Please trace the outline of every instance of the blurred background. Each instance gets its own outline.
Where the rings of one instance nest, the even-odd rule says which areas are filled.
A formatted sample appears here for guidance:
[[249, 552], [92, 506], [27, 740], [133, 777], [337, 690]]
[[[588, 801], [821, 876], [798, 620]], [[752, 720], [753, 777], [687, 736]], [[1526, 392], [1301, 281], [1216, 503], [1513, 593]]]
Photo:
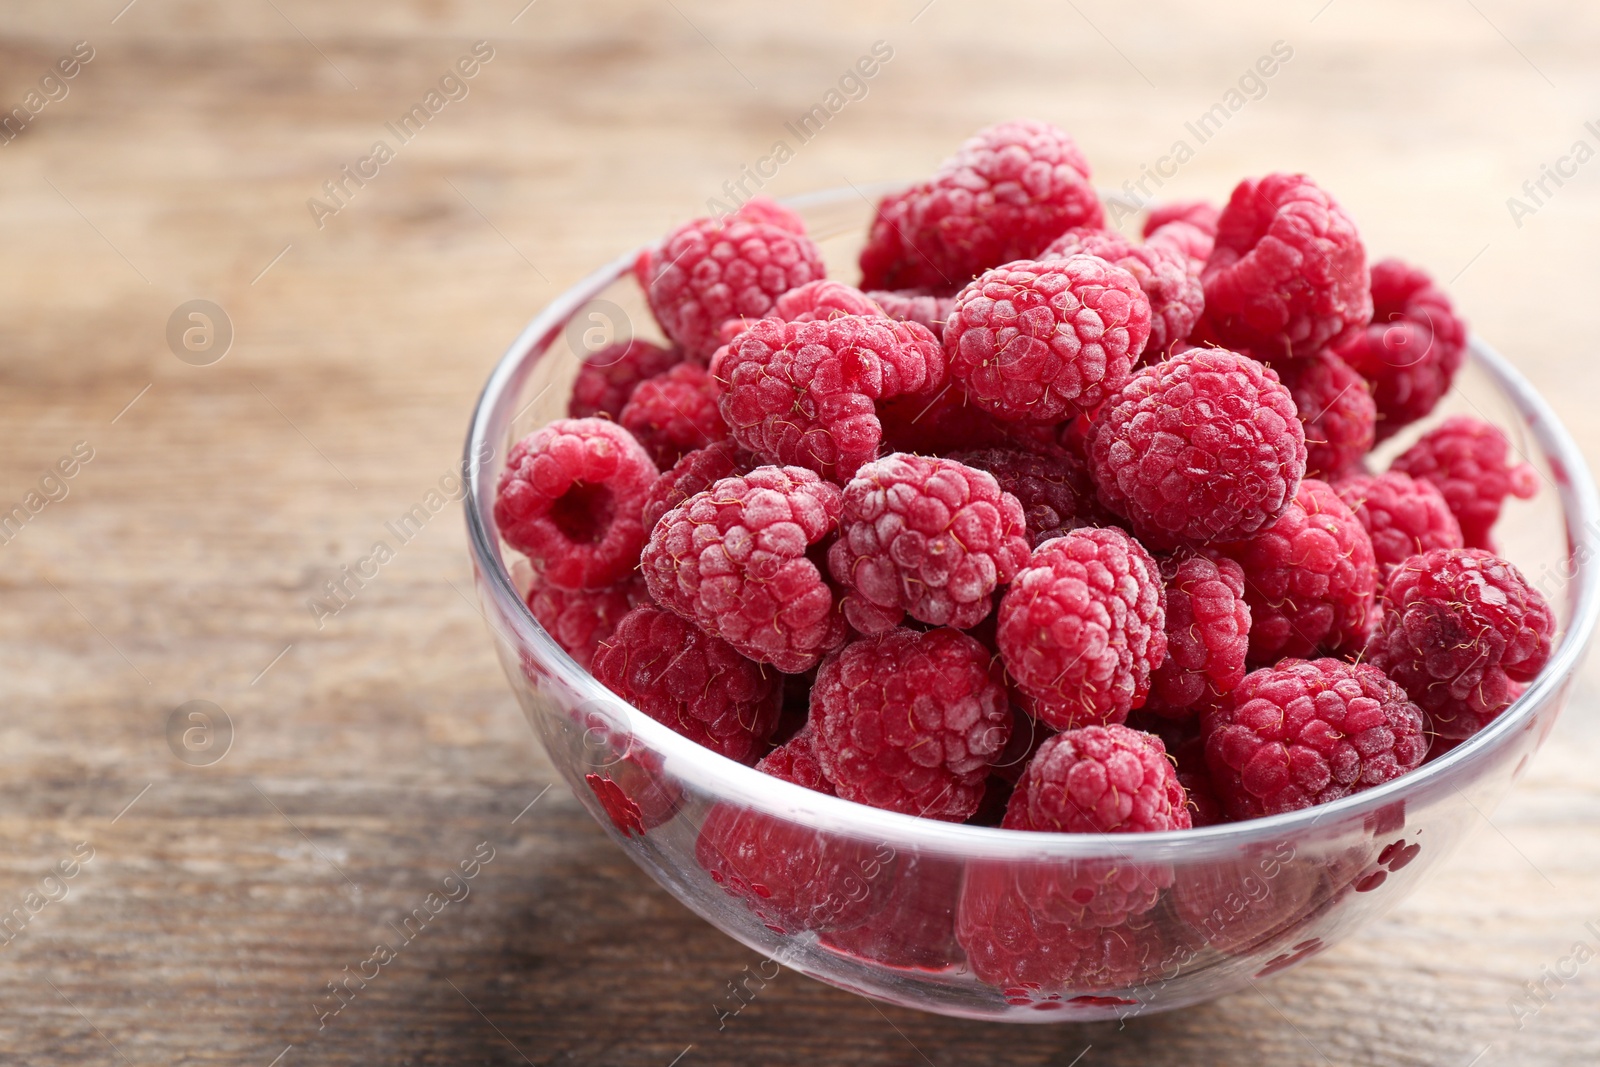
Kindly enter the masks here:
[[[1600, 459], [1594, 343], [1600, 212], [1600, 10], [1584, 3], [1497, 0], [1021, 3], [482, 0], [7, 0], [0, 17], [0, 511], [26, 509], [0, 541], [0, 915], [25, 906], [26, 925], [0, 928], [0, 1061], [31, 1064], [978, 1064], [1591, 1064], [1600, 1030], [1600, 729], [1591, 667], [1550, 744], [1468, 847], [1381, 925], [1254, 991], [1174, 1015], [1092, 1026], [1002, 1030], [883, 1007], [785, 971], [742, 1002], [728, 998], [760, 959], [685, 911], [630, 864], [559, 785], [505, 687], [473, 599], [454, 475], [472, 402], [499, 355], [540, 306], [595, 266], [699, 213], [785, 141], [794, 152], [758, 184], [769, 195], [921, 177], [977, 127], [1020, 115], [1052, 120], [1076, 135], [1106, 189], [1136, 183], [1183, 139], [1194, 150], [1158, 195], [1223, 199], [1242, 175], [1303, 169], [1343, 200], [1375, 255], [1403, 254], [1448, 283], [1464, 315], [1542, 389], [1593, 459]], [[463, 862], [480, 870], [393, 960], [371, 952]], [[806, 139], [787, 129], [833, 90], [846, 102]], [[420, 505], [429, 518], [406, 540], [385, 527]], [[308, 608], [332, 580], [347, 590], [336, 613]], [[841, 86], [841, 77], [876, 48], [878, 73]], [[1244, 80], [1264, 55], [1278, 59], [1272, 77]], [[1228, 116], [1197, 133], [1192, 126], [1221, 102]], [[341, 997], [333, 982], [380, 973]]]

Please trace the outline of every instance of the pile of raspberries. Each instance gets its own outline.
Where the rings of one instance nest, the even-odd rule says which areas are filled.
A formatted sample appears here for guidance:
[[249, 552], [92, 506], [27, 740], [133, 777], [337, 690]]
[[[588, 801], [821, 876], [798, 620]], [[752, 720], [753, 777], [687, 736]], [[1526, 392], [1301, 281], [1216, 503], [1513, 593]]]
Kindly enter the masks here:
[[[1431, 414], [1462, 362], [1467, 334], [1448, 297], [1423, 271], [1392, 258], [1371, 265], [1353, 220], [1333, 197], [1302, 174], [1242, 180], [1224, 205], [1178, 202], [1152, 209], [1137, 240], [1108, 229], [1082, 153], [1066, 133], [1042, 121], [1008, 121], [978, 132], [928, 179], [879, 202], [854, 286], [824, 277], [823, 258], [795, 213], [765, 198], [679, 227], [639, 255], [634, 271], [666, 341], [633, 340], [589, 354], [578, 373], [568, 413], [514, 445], [499, 483], [495, 516], [505, 543], [528, 558], [530, 608], [549, 633], [604, 684], [646, 714], [726, 757], [822, 792], [898, 813], [1028, 831], [1111, 833], [1174, 830], [1304, 809], [1393, 780], [1491, 723], [1546, 664], [1556, 624], [1548, 603], [1494, 548], [1490, 533], [1506, 496], [1532, 497], [1536, 477], [1495, 426], [1467, 417], [1445, 418], [1378, 473], [1368, 463], [1373, 446]], [[708, 820], [701, 860], [778, 924], [799, 922], [781, 906], [822, 870], [852, 866], [746, 818]], [[1091, 871], [1086, 909], [1126, 921], [1154, 902]], [[1033, 890], [1012, 885], [969, 890], [972, 930], [998, 901]]]

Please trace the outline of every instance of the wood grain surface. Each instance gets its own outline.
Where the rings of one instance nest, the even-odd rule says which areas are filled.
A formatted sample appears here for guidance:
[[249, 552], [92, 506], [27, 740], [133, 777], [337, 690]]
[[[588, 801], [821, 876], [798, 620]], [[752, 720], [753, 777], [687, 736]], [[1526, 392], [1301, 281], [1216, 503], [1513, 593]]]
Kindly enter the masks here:
[[[1583, 141], [1600, 147], [1600, 10], [1578, 2], [1314, 0], [977, 4], [952, 0], [735, 4], [710, 0], [344, 0], [9, 0], [0, 11], [0, 109], [25, 108], [26, 127], [0, 149], [0, 506], [43, 504], [0, 549], [0, 912], [42, 904], [0, 947], [0, 1062], [35, 1065], [668, 1064], [1591, 1065], [1600, 1049], [1600, 965], [1574, 946], [1600, 947], [1600, 746], [1595, 669], [1585, 672], [1556, 734], [1509, 800], [1446, 868], [1380, 924], [1257, 991], [1126, 1026], [999, 1028], [882, 1007], [786, 972], [720, 1028], [715, 1005], [755, 957], [658, 891], [581, 813], [542, 755], [507, 691], [473, 602], [459, 509], [443, 509], [333, 616], [316, 620], [306, 603], [451, 474], [474, 398], [498, 355], [540, 305], [599, 262], [691, 215], [757, 160], [879, 40], [894, 51], [872, 80], [764, 184], [774, 194], [919, 176], [984, 122], [1035, 114], [1073, 130], [1110, 188], [1152, 166], [1275, 45], [1293, 51], [1167, 181], [1163, 194], [1221, 197], [1243, 174], [1303, 168], [1343, 198], [1376, 252], [1402, 251], [1449, 281], [1472, 322], [1546, 390], [1591, 457], [1600, 457], [1595, 341], [1600, 162], [1567, 162], [1534, 203], [1521, 188]], [[306, 202], [358, 161], [481, 40], [493, 56], [335, 212], [315, 219]], [[447, 905], [334, 1016], [328, 984], [358, 969], [460, 864], [482, 856], [466, 897]], [[232, 725], [226, 753], [206, 767], [180, 762], [167, 738], [174, 708], [209, 700]], [[166, 335], [176, 308], [200, 298], [225, 310], [232, 346], [178, 358]], [[80, 41], [93, 53], [68, 79], [44, 82]], [[1542, 983], [1540, 1011], [1511, 1011], [1527, 982]], [[76, 444], [93, 459], [50, 477]]]

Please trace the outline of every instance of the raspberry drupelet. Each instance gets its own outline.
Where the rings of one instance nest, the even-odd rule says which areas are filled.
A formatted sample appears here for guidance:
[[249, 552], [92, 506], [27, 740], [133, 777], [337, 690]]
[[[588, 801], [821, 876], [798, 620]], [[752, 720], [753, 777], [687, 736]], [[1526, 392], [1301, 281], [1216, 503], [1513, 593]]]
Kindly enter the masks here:
[[1022, 507], [1029, 544], [1035, 547], [1050, 538], [1082, 526], [1112, 524], [1096, 498], [1084, 459], [1065, 449], [1043, 446], [1014, 445], [953, 452], [948, 458], [993, 474], [1002, 490], [1016, 497]]
[[860, 260], [865, 291], [927, 287], [949, 293], [989, 267], [1035, 255], [1064, 230], [1077, 226], [1102, 226], [1105, 214], [1089, 180], [1089, 166], [1074, 141], [1062, 130], [1046, 122], [1022, 120], [1000, 123], [981, 130], [940, 166], [933, 179], [881, 200]]
[[756, 769], [770, 775], [827, 795], [836, 795], [833, 787], [824, 774], [817, 756], [814, 732], [804, 728], [784, 744], [775, 748], [755, 764]]
[[639, 383], [667, 372], [684, 360], [684, 352], [675, 348], [668, 348], [638, 338], [597, 349], [585, 356], [576, 376], [568, 406], [568, 417], [585, 418], [603, 414], [616, 421]]
[[599, 645], [611, 636], [620, 621], [632, 610], [649, 599], [643, 580], [636, 572], [615, 586], [590, 589], [568, 590], [549, 584], [534, 574], [525, 598], [533, 616], [557, 642], [566, 651], [585, 669], [589, 669]]
[[1452, 739], [1467, 738], [1487, 725], [1516, 698], [1519, 683], [1531, 682], [1548, 660], [1557, 623], [1548, 602], [1512, 564], [1485, 551], [1470, 549], [1437, 549], [1405, 561], [1391, 573], [1384, 591], [1382, 621], [1367, 646], [1366, 658], [1396, 681], [1430, 716], [1438, 735]]
[[1153, 672], [1145, 710], [1171, 719], [1188, 720], [1216, 706], [1244, 677], [1252, 613], [1245, 598], [1244, 573], [1238, 563], [1226, 558], [1212, 559], [1184, 550], [1159, 561], [1165, 589], [1167, 656]]
[[724, 388], [719, 408], [735, 439], [768, 462], [800, 465], [841, 483], [877, 454], [883, 436], [875, 402], [909, 394], [927, 394], [931, 400], [945, 380], [945, 362], [938, 340], [922, 326], [884, 318], [850, 315], [809, 322], [758, 321], [715, 355], [711, 371]]
[[1125, 721], [1129, 710], [1143, 703], [1152, 671], [1166, 653], [1164, 599], [1159, 570], [1147, 551], [1123, 531], [1113, 528], [1083, 528], [1042, 543], [1008, 588], [999, 607], [996, 641], [1005, 666], [1024, 698], [1025, 709], [1054, 729]]
[[730, 644], [697, 629], [692, 623], [650, 603], [632, 610], [600, 646], [592, 665], [596, 679], [652, 718], [716, 753], [747, 765], [757, 762], [777, 724], [781, 695], [780, 674], [740, 655]]
[[1112, 231], [1080, 229], [1069, 230], [1054, 241], [1039, 258], [1043, 259], [1083, 254], [1097, 256], [1131, 273], [1149, 300], [1151, 311], [1149, 336], [1141, 356], [1144, 362], [1153, 362], [1165, 357], [1172, 345], [1187, 339], [1203, 308], [1203, 292], [1198, 268], [1192, 265], [1187, 251], [1169, 243], [1135, 244]]
[[1372, 542], [1381, 584], [1395, 567], [1411, 557], [1442, 548], [1463, 548], [1464, 542], [1460, 527], [1441, 492], [1432, 483], [1392, 470], [1377, 476], [1358, 474], [1341, 479], [1333, 486], [1365, 528]]
[[733, 645], [741, 654], [790, 674], [807, 671], [845, 640], [846, 626], [833, 591], [813, 558], [826, 550], [826, 541], [836, 535], [842, 504], [842, 491], [804, 468], [767, 466], [719, 481], [663, 515], [654, 527], [640, 563], [650, 593], [657, 602]]
[[1428, 747], [1425, 715], [1378, 667], [1325, 658], [1312, 661], [1290, 659], [1248, 674], [1221, 708], [1202, 718], [1206, 757], [1216, 793], [1231, 819], [1248, 819], [1302, 809], [1337, 799], [1386, 782], [1422, 764]]
[[671, 468], [684, 454], [727, 438], [729, 431], [719, 412], [714, 384], [706, 370], [695, 364], [686, 363], [639, 383], [617, 419], [644, 446], [660, 470]]
[[1378, 576], [1372, 543], [1360, 521], [1332, 488], [1321, 480], [1309, 478], [1302, 480], [1294, 502], [1274, 524], [1250, 539], [1213, 546], [1209, 552], [1235, 560], [1243, 567], [1246, 600], [1251, 612], [1248, 658], [1252, 665], [1268, 665], [1285, 656], [1305, 657], [1320, 652], [1337, 655], [1359, 651], [1366, 640], [1372, 617]]
[[1277, 173], [1239, 183], [1218, 220], [1215, 246], [1203, 270], [1205, 308], [1194, 334], [1196, 343], [1211, 342], [1269, 361], [1308, 358], [1353, 327], [1363, 326], [1372, 319], [1372, 298], [1365, 250], [1354, 222], [1335, 200], [1303, 175]]
[[1127, 381], [1131, 369], [1143, 351], [1151, 330], [1151, 303], [1132, 273], [1097, 256], [1075, 255], [1062, 259], [1014, 261], [985, 272], [960, 292], [946, 322], [943, 338], [951, 378], [963, 388], [971, 402], [1004, 420], [1058, 421], [1095, 408]]
[[1333, 353], [1325, 350], [1307, 359], [1290, 361], [1276, 368], [1284, 385], [1289, 388], [1305, 432], [1308, 474], [1329, 482], [1354, 469], [1372, 448], [1375, 440], [1376, 407], [1365, 380]]
[[600, 588], [618, 583], [634, 569], [645, 538], [641, 517], [644, 501], [658, 474], [648, 454], [627, 431], [605, 419], [557, 419], [513, 445], [497, 485], [494, 515], [500, 534], [511, 547], [527, 555], [533, 570], [546, 583], [568, 589]]
[[846, 618], [860, 633], [878, 633], [899, 625], [906, 613], [921, 623], [965, 629], [976, 625], [991, 613], [995, 588], [1009, 582], [1029, 557], [1022, 507], [1015, 497], [1003, 491], [993, 475], [950, 459], [895, 453], [863, 466], [845, 487], [839, 538], [828, 551], [828, 564], [834, 580], [850, 590], [842, 603]]
[[943, 627], [924, 632], [900, 628], [850, 643], [823, 661], [811, 696], [811, 727], [817, 759], [838, 796], [883, 809], [948, 821], [962, 822], [977, 811], [991, 765], [1004, 749], [1012, 722], [1001, 669], [984, 645], [954, 629]]
[[1140, 370], [1097, 414], [1090, 430], [1089, 466], [1103, 505], [1128, 519], [1141, 538], [1157, 547], [1231, 540], [1252, 535], [1275, 521], [1292, 501], [1306, 467], [1305, 437], [1292, 396], [1273, 371], [1248, 357], [1220, 349], [1192, 349]]
[[1469, 416], [1451, 416], [1395, 459], [1390, 469], [1433, 484], [1440, 490], [1459, 524], [1466, 547], [1495, 551], [1491, 532], [1507, 495], [1530, 500], [1538, 489], [1537, 475], [1531, 464], [1510, 462], [1510, 442], [1498, 427]]
[[1371, 270], [1373, 318], [1367, 327], [1340, 340], [1336, 348], [1340, 356], [1372, 384], [1378, 417], [1377, 438], [1381, 442], [1401, 428], [1426, 416], [1447, 392], [1463, 358], [1467, 336], [1467, 325], [1458, 317], [1448, 296], [1422, 271], [1392, 257], [1374, 264]]
[[759, 465], [758, 461], [732, 440], [723, 440], [686, 454], [668, 470], [663, 471], [650, 489], [642, 510], [643, 527], [647, 537], [664, 514], [721, 479], [748, 472]]

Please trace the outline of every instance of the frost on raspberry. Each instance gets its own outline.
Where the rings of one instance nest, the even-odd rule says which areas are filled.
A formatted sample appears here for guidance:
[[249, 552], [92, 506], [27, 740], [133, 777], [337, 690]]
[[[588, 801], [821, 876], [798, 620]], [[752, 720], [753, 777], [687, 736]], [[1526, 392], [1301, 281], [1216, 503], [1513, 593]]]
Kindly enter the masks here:
[[653, 529], [640, 566], [654, 600], [730, 644], [743, 655], [791, 674], [808, 670], [846, 639], [846, 624], [818, 561], [837, 530], [843, 500], [840, 489], [801, 467], [759, 467], [745, 475], [722, 479], [663, 515]]
[[1147, 551], [1124, 532], [1114, 528], [1083, 528], [1041, 544], [1001, 599], [996, 639], [1004, 665], [1023, 696], [1025, 709], [1054, 729], [1125, 721], [1129, 710], [1144, 703], [1152, 669], [1162, 661], [1166, 650], [1164, 598], [1159, 570]]
[[1251, 612], [1248, 657], [1252, 664], [1270, 664], [1285, 656], [1305, 657], [1321, 652], [1337, 655], [1359, 651], [1366, 640], [1373, 612], [1378, 574], [1372, 543], [1360, 521], [1327, 483], [1311, 478], [1303, 479], [1293, 503], [1275, 523], [1250, 539], [1213, 546], [1211, 552], [1234, 560], [1243, 568], [1246, 600]]
[[1382, 622], [1367, 646], [1366, 658], [1389, 675], [1428, 713], [1439, 736], [1454, 739], [1469, 737], [1487, 725], [1515, 700], [1521, 683], [1531, 682], [1548, 661], [1557, 623], [1549, 604], [1512, 564], [1487, 552], [1473, 549], [1437, 549], [1406, 560], [1391, 573], [1382, 600]]
[[1305, 176], [1279, 173], [1240, 182], [1218, 220], [1215, 247], [1203, 270], [1205, 309], [1195, 332], [1196, 343], [1211, 342], [1269, 361], [1307, 358], [1352, 328], [1366, 325], [1372, 318], [1373, 305], [1365, 250], [1354, 222], [1337, 202]]
[[972, 628], [991, 613], [994, 590], [1010, 581], [1029, 553], [1021, 505], [986, 472], [949, 459], [895, 453], [864, 465], [845, 487], [839, 539], [829, 549], [828, 560], [833, 579], [850, 590], [842, 604], [846, 618], [861, 633], [879, 633], [899, 624], [907, 612], [919, 622], [962, 629]]
[[836, 795], [832, 784], [827, 780], [817, 756], [814, 732], [803, 727], [793, 738], [775, 748], [755, 764], [758, 771], [827, 795]]
[[1325, 350], [1312, 357], [1285, 363], [1279, 369], [1280, 377], [1291, 393], [1305, 432], [1308, 474], [1330, 481], [1354, 470], [1373, 446], [1375, 439], [1376, 407], [1364, 379], [1332, 352]]
[[1219, 704], [1244, 676], [1251, 619], [1250, 609], [1246, 600], [1244, 574], [1238, 563], [1226, 558], [1211, 559], [1186, 550], [1159, 561], [1166, 594], [1165, 630], [1167, 637], [1167, 656], [1153, 673], [1145, 710], [1172, 719], [1188, 720]]
[[1077, 145], [1065, 132], [1046, 122], [1022, 120], [1000, 123], [980, 131], [940, 166], [933, 179], [882, 199], [860, 258], [864, 290], [888, 290], [926, 287], [948, 294], [988, 267], [1035, 255], [1064, 230], [1077, 226], [1102, 226], [1105, 214], [1089, 180], [1089, 167]]
[[769, 462], [802, 466], [842, 482], [877, 454], [883, 433], [875, 402], [909, 394], [926, 394], [931, 399], [945, 380], [945, 363], [938, 341], [922, 326], [883, 318], [852, 315], [808, 322], [759, 321], [717, 353], [711, 369], [723, 388], [719, 408], [736, 441]]
[[1432, 483], [1393, 470], [1377, 476], [1357, 474], [1335, 482], [1335, 489], [1361, 522], [1372, 542], [1380, 579], [1386, 580], [1392, 570], [1409, 558], [1443, 548], [1463, 548], [1464, 542], [1460, 527], [1441, 492]]
[[739, 763], [752, 764], [762, 755], [778, 721], [781, 688], [778, 673], [742, 656], [726, 642], [698, 630], [692, 623], [651, 603], [632, 610], [594, 656], [593, 673], [600, 682], [646, 714], [684, 736]]
[[1089, 464], [1103, 505], [1128, 518], [1142, 539], [1158, 547], [1236, 539], [1254, 534], [1276, 520], [1291, 502], [1307, 466], [1304, 433], [1290, 392], [1270, 369], [1245, 356], [1220, 349], [1192, 349], [1140, 370], [1093, 420]]
[[513, 445], [497, 485], [494, 517], [501, 535], [512, 548], [527, 555], [534, 571], [546, 583], [568, 589], [600, 588], [618, 583], [634, 569], [645, 537], [640, 515], [645, 499], [658, 474], [648, 454], [627, 431], [601, 418], [556, 420]]
[[1120, 724], [1074, 728], [1047, 739], [1032, 759], [1008, 810], [1007, 825], [1012, 828], [1065, 833], [1115, 833], [1148, 832], [1190, 828], [1191, 819], [1176, 770], [1160, 738]]
[[576, 377], [568, 407], [568, 417], [585, 418], [603, 414], [616, 421], [639, 383], [665, 373], [683, 361], [685, 355], [680, 349], [666, 347], [638, 338], [606, 346], [584, 356]]
[[1151, 304], [1134, 274], [1095, 255], [1075, 255], [1062, 259], [1014, 261], [987, 271], [961, 291], [945, 325], [944, 344], [951, 378], [962, 387], [971, 402], [1002, 419], [1013, 421], [1058, 421], [1092, 410], [1123, 386], [1151, 333]]
[[1176, 342], [1186, 341], [1203, 308], [1203, 293], [1198, 266], [1191, 263], [1189, 253], [1175, 244], [1160, 242], [1138, 245], [1110, 231], [1073, 229], [1054, 240], [1040, 259], [1083, 254], [1097, 256], [1132, 273], [1151, 306], [1150, 332], [1141, 357], [1146, 362], [1154, 362], [1164, 357]]
[[1466, 547], [1491, 551], [1495, 548], [1491, 532], [1507, 495], [1529, 500], [1537, 493], [1538, 481], [1534, 468], [1525, 462], [1510, 463], [1510, 442], [1498, 427], [1468, 416], [1451, 416], [1395, 459], [1390, 469], [1431, 483], [1439, 489], [1459, 523]]
[[1202, 718], [1207, 760], [1217, 792], [1230, 818], [1248, 819], [1307, 808], [1383, 784], [1422, 764], [1428, 745], [1424, 712], [1379, 667], [1324, 658], [1312, 661], [1289, 659], [1247, 675], [1222, 708]]
[[1400, 429], [1428, 415], [1447, 392], [1463, 360], [1468, 330], [1443, 290], [1423, 271], [1391, 257], [1374, 264], [1371, 270], [1373, 317], [1369, 326], [1340, 340], [1337, 353], [1372, 384], [1377, 414], [1377, 440], [1382, 441]]
[[823, 661], [811, 697], [811, 721], [817, 758], [838, 796], [874, 807], [948, 821], [962, 822], [977, 810], [990, 767], [1006, 744], [1012, 720], [1001, 670], [985, 647], [961, 632], [944, 627], [924, 632], [900, 628], [852, 642]]

